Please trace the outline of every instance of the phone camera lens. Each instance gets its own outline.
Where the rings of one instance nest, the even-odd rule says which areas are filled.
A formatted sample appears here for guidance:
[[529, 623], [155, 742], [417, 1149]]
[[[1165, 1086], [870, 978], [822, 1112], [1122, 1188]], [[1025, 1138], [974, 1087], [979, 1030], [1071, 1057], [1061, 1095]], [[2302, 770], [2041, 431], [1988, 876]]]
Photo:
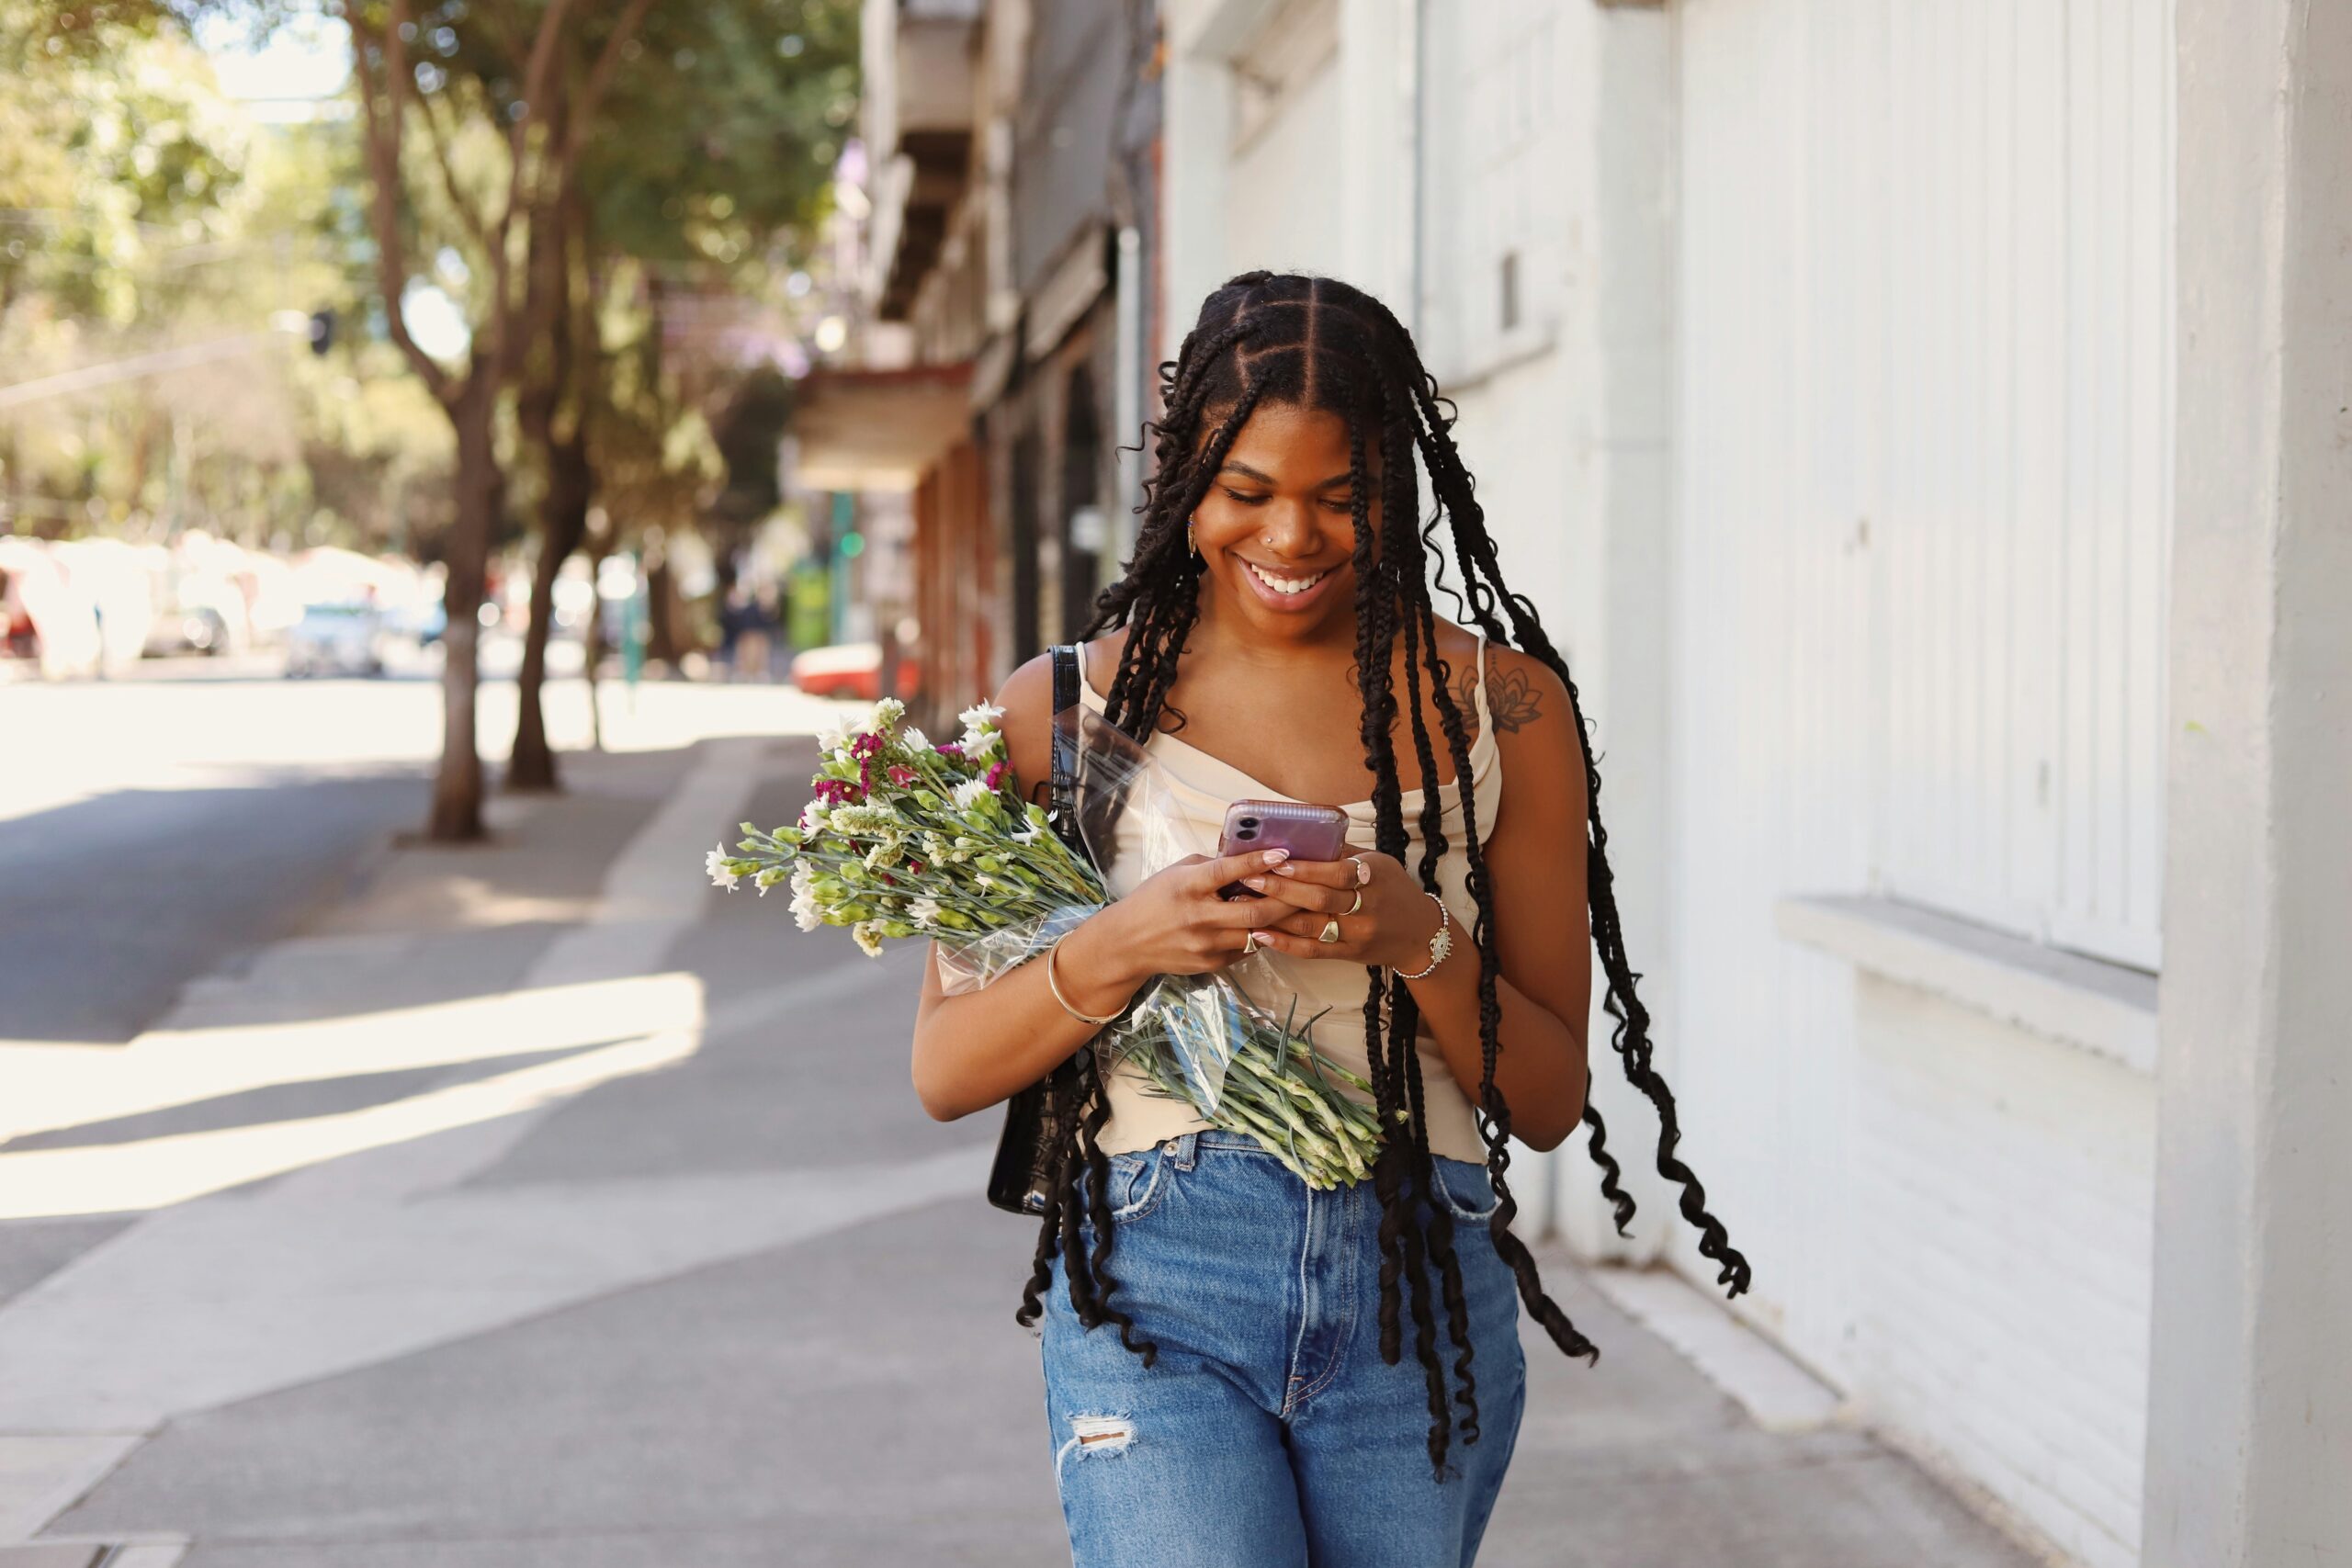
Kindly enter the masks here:
[[1260, 819], [1253, 817], [1247, 817], [1239, 819], [1238, 825], [1244, 829], [1253, 829], [1260, 825]]
[[1237, 837], [1243, 840], [1254, 840], [1258, 836], [1254, 828], [1245, 828], [1238, 832]]

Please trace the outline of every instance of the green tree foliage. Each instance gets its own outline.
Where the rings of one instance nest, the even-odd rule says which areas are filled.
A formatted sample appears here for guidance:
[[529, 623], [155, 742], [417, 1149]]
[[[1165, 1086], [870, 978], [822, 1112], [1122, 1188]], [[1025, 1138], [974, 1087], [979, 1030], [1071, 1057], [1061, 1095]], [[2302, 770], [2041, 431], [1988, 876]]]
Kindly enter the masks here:
[[586, 154], [582, 181], [592, 200], [592, 229], [598, 247], [650, 264], [662, 278], [724, 281], [755, 290], [768, 282], [775, 260], [791, 265], [827, 209], [831, 174], [856, 113], [858, 10], [842, 0], [717, 0], [709, 4], [662, 7], [646, 19], [639, 67], [615, 85], [605, 122]]
[[297, 339], [266, 332], [273, 314], [333, 306], [350, 321], [366, 239], [348, 195], [356, 184], [358, 144], [348, 125], [259, 126], [217, 91], [209, 63], [170, 15], [134, 5], [77, 6], [0, 0], [0, 382], [15, 384], [188, 347], [220, 346], [218, 357], [17, 406], [0, 418], [0, 525], [60, 536], [96, 530], [153, 537], [193, 525], [259, 545], [275, 539], [370, 545], [413, 538], [404, 497], [431, 523], [447, 491], [447, 432], [399, 366], [368, 347], [315, 360]]
[[241, 118], [219, 98], [203, 59], [186, 39], [106, 18], [69, 28], [43, 0], [0, 0], [0, 305], [37, 291], [53, 301], [56, 316], [121, 326], [132, 319], [143, 288], [151, 292], [169, 279], [169, 263], [200, 261], [200, 247], [222, 242], [243, 215], [235, 197], [246, 141]]

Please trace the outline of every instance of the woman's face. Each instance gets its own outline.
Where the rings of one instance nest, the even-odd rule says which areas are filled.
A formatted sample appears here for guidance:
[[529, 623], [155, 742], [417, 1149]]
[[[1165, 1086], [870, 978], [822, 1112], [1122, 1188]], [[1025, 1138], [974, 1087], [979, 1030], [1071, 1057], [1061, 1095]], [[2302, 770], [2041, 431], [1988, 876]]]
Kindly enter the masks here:
[[[1303, 640], [1351, 615], [1355, 601], [1349, 434], [1344, 418], [1329, 411], [1262, 403], [1254, 410], [1193, 515], [1193, 538], [1220, 612], [1229, 612], [1255, 632], [1288, 640]], [[1377, 538], [1380, 513], [1377, 450], [1369, 447], [1371, 523]], [[1217, 422], [1204, 421], [1212, 434]]]

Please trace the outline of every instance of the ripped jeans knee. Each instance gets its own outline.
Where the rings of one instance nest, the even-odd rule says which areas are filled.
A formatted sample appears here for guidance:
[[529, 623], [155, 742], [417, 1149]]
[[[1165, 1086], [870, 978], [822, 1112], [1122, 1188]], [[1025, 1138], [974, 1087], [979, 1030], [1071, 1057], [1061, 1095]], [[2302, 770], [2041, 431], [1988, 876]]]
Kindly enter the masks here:
[[1071, 1435], [1057, 1450], [1056, 1464], [1057, 1481], [1064, 1466], [1075, 1455], [1081, 1459], [1123, 1453], [1131, 1446], [1135, 1433], [1133, 1419], [1125, 1415], [1073, 1415], [1068, 1417]]

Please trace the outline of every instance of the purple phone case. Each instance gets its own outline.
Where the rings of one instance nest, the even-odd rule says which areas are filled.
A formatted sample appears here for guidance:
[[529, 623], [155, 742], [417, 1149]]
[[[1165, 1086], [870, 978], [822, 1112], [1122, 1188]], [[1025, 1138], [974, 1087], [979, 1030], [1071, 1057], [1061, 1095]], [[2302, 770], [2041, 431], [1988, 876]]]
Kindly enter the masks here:
[[[1220, 858], [1256, 850], [1284, 848], [1297, 860], [1325, 862], [1340, 860], [1347, 848], [1348, 818], [1339, 808], [1296, 802], [1242, 799], [1227, 808], [1218, 851]], [[1237, 882], [1227, 885], [1218, 891], [1225, 899], [1264, 897]]]

